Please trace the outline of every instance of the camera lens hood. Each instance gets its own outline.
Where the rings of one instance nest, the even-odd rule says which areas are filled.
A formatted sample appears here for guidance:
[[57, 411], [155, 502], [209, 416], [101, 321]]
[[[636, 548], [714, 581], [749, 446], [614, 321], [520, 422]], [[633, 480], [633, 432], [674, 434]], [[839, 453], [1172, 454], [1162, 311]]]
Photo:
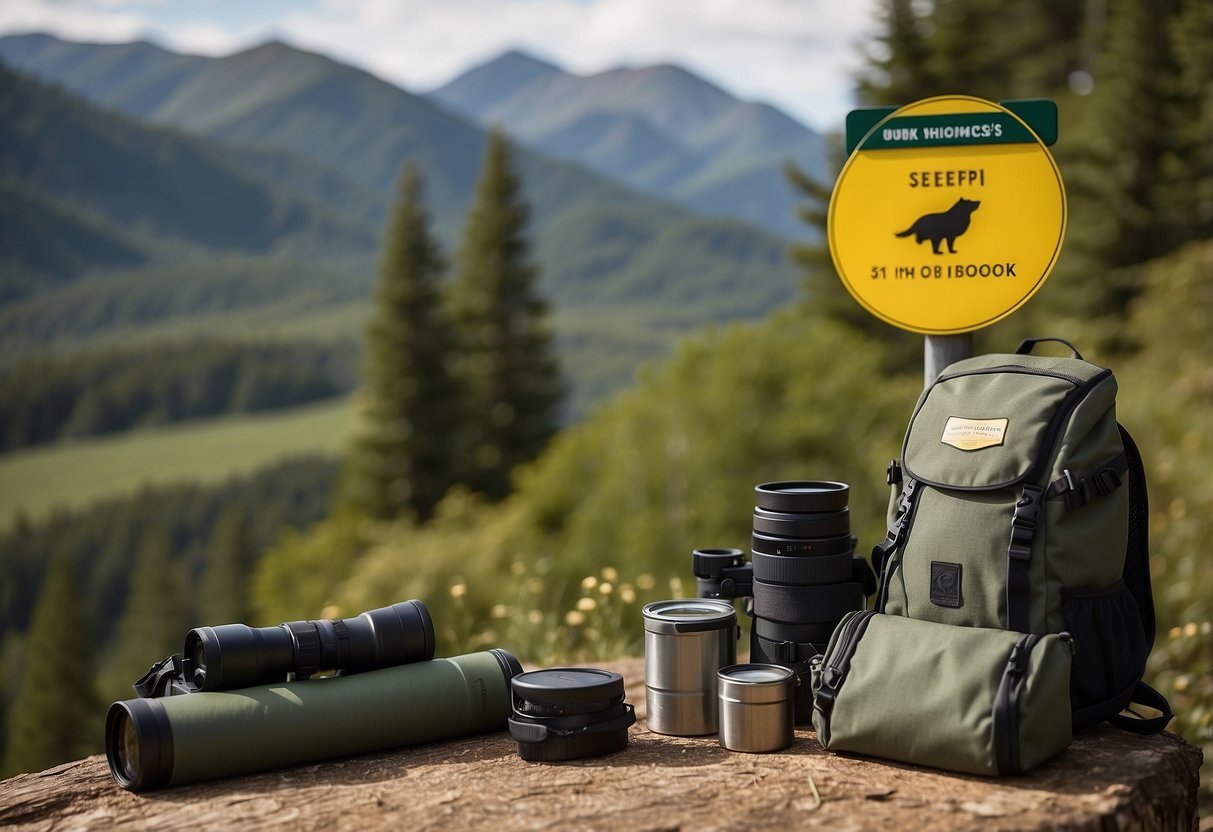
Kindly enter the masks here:
[[759, 484], [755, 488], [756, 506], [768, 510], [782, 512], [798, 512], [802, 513], [834, 511], [847, 508], [849, 493], [849, 485], [840, 482], [804, 480], [806, 481], [782, 481]]

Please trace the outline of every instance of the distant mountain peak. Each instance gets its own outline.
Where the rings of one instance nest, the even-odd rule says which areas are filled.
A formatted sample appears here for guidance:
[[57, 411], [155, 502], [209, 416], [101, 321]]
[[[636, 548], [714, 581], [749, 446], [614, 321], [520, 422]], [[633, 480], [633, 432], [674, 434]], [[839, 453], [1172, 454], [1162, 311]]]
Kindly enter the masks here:
[[299, 55], [313, 57], [323, 57], [299, 48], [279, 38], [273, 38], [244, 49], [238, 49], [233, 54], [254, 54], [270, 56], [287, 55]]
[[520, 48], [513, 48], [484, 63], [465, 72], [430, 94], [447, 106], [467, 115], [472, 115], [535, 82], [541, 82], [545, 79], [563, 77], [566, 73], [561, 68]]
[[475, 84], [508, 84], [512, 86], [518, 86], [539, 78], [564, 74], [564, 70], [554, 63], [538, 57], [534, 54], [520, 47], [515, 47], [461, 74], [456, 81], [469, 81]]
[[546, 73], [563, 71], [561, 67], [552, 62], [539, 57], [523, 48], [516, 47], [506, 51], [491, 61], [482, 65], [482, 68], [493, 67], [508, 67], [516, 69], [528, 69]]

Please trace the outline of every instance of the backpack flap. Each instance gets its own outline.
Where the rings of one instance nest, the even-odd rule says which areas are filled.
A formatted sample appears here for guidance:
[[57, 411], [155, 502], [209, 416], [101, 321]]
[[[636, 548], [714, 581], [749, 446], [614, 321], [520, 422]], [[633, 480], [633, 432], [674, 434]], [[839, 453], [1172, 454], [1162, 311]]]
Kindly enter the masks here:
[[960, 361], [947, 368], [921, 398], [903, 443], [903, 467], [906, 475], [936, 487], [963, 490], [990, 490], [1014, 485], [1030, 478], [1038, 478], [1057, 437], [1077, 402], [1110, 372], [1079, 360], [1012, 355], [994, 355]]

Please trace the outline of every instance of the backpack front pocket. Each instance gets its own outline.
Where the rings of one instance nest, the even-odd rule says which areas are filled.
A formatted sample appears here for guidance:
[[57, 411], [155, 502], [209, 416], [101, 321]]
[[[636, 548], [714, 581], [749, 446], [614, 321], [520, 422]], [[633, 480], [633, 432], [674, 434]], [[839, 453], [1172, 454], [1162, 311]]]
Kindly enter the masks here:
[[812, 679], [815, 702], [813, 720], [820, 741], [828, 750], [852, 752], [973, 774], [1011, 774], [1029, 770], [1063, 750], [1071, 740], [1069, 685], [1071, 650], [1068, 635], [1026, 635], [1002, 630], [961, 627], [860, 611], [843, 618], [826, 653], [815, 662]]

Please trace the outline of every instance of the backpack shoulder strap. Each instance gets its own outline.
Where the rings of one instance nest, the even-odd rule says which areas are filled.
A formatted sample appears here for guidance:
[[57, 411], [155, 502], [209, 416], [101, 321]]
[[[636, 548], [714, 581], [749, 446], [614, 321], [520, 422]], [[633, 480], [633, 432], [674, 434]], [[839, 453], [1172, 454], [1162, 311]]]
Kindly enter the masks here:
[[[1156, 618], [1153, 602], [1149, 562], [1148, 533], [1149, 504], [1144, 468], [1140, 453], [1132, 437], [1124, 427], [1118, 424], [1127, 463], [1129, 495], [1129, 522], [1125, 564], [1122, 573], [1124, 582], [1137, 603], [1147, 647], [1153, 646], [1156, 630]], [[1134, 718], [1119, 713], [1108, 720], [1115, 727], [1137, 734], [1151, 734], [1163, 731], [1174, 714], [1165, 697], [1143, 681], [1139, 681], [1132, 692], [1131, 703], [1139, 703], [1160, 712], [1160, 716], [1149, 718]]]
[[1149, 559], [1148, 540], [1149, 507], [1144, 468], [1139, 450], [1131, 436], [1125, 428], [1118, 424], [1127, 464], [1129, 495], [1129, 519], [1126, 555], [1122, 576], [1139, 609], [1147, 646], [1153, 646], [1156, 630], [1156, 621], [1152, 593]]

